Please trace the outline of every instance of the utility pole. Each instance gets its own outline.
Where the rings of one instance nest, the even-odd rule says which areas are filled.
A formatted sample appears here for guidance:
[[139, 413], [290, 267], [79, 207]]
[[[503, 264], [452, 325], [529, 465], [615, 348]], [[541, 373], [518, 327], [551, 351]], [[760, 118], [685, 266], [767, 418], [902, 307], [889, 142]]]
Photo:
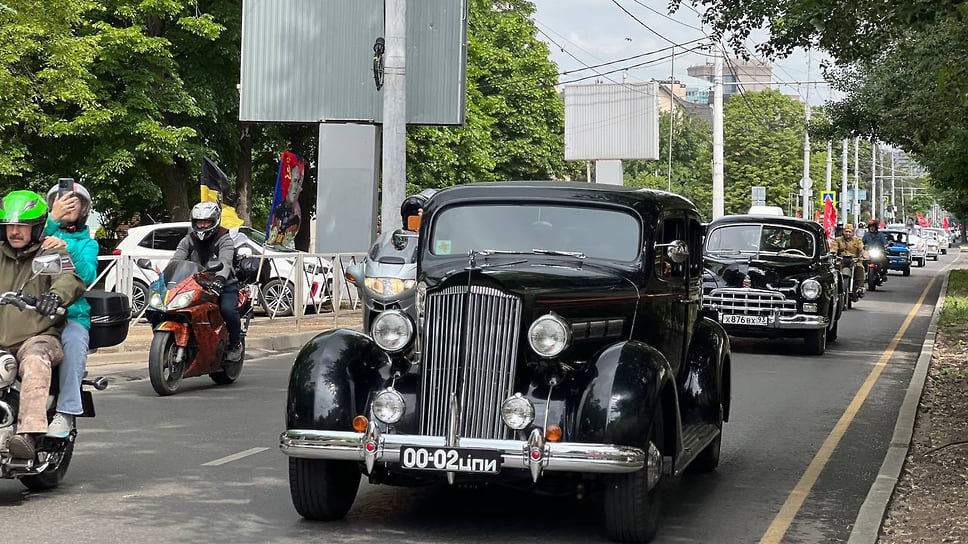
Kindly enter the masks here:
[[845, 225], [848, 221], [848, 213], [847, 215], [848, 201], [848, 140], [845, 138], [842, 143], [842, 176], [841, 199], [842, 206], [841, 207], [841, 222]]
[[890, 202], [892, 213], [891, 215], [894, 222], [897, 222], [896, 211], [897, 209], [895, 197], [896, 199], [895, 174], [895, 155], [892, 151], [891, 156], [891, 195]]
[[[809, 219], [811, 212], [811, 197], [812, 181], [810, 177], [810, 140], [809, 136], [810, 110], [809, 98], [810, 96], [810, 85], [807, 84], [805, 94], [805, 126], [803, 156], [803, 172], [800, 184], [801, 189], [802, 201], [803, 219]], [[807, 80], [810, 81], [811, 56], [808, 50]]]
[[880, 197], [879, 205], [878, 207], [880, 212], [879, 215], [886, 222], [888, 216], [887, 213], [886, 194], [884, 188], [884, 167], [883, 154], [878, 152], [878, 160], [880, 168], [880, 174], [877, 178], [878, 182], [878, 190]]
[[860, 222], [859, 187], [859, 137], [855, 137], [854, 144], [854, 169], [853, 198], [852, 208], [854, 213], [854, 224], [856, 225]]
[[674, 74], [675, 60], [675, 46], [673, 44], [671, 54], [671, 65], [670, 84], [669, 88], [670, 94], [670, 115], [669, 138], [668, 161], [668, 185], [667, 190], [671, 192], [672, 172], [673, 135], [675, 120], [675, 78]]
[[872, 141], [871, 165], [872, 169], [871, 178], [871, 190], [872, 190], [870, 211], [872, 220], [877, 220], [877, 190], [876, 167], [876, 157], [877, 147], [876, 142]]
[[382, 143], [382, 177], [381, 214], [382, 232], [390, 232], [402, 226], [399, 209], [405, 197], [406, 187], [406, 22], [407, 0], [385, 0], [385, 40]]
[[832, 141], [828, 140], [827, 145], [826, 166], [825, 191], [832, 191]]
[[712, 179], [713, 183], [712, 194], [712, 211], [713, 219], [718, 219], [724, 215], [724, 169], [723, 114], [723, 63], [722, 52], [715, 40], [713, 44], [714, 54], [714, 73], [713, 90], [714, 94], [713, 109], [713, 164]]

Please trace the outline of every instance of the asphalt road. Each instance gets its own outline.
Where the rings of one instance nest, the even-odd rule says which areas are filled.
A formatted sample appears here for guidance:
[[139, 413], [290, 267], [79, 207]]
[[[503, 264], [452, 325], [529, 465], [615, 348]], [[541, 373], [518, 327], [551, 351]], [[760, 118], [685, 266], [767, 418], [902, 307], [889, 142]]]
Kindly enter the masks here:
[[[114, 376], [110, 389], [96, 394], [97, 418], [81, 420], [75, 458], [63, 486], [54, 492], [31, 493], [14, 481], [0, 480], [0, 525], [5, 541], [19, 544], [56, 542], [397, 542], [605, 542], [600, 502], [593, 498], [574, 500], [498, 490], [473, 491], [441, 488], [402, 489], [364, 484], [346, 521], [324, 524], [303, 521], [290, 506], [286, 457], [278, 451], [278, 437], [284, 426], [285, 385], [292, 354], [249, 361], [238, 384], [217, 388], [206, 377], [187, 380], [181, 393], [164, 399], [155, 396], [141, 369], [134, 367]], [[858, 510], [880, 466], [941, 285], [941, 270], [958, 258], [956, 252], [904, 278], [893, 272], [887, 284], [844, 314], [839, 339], [822, 358], [799, 355], [800, 340], [734, 340], [732, 420], [725, 427], [721, 466], [714, 475], [686, 476], [665, 486], [664, 523], [656, 542], [759, 542], [931, 280], [927, 297], [891, 357], [798, 509], [791, 511], [783, 542], [845, 542]]]

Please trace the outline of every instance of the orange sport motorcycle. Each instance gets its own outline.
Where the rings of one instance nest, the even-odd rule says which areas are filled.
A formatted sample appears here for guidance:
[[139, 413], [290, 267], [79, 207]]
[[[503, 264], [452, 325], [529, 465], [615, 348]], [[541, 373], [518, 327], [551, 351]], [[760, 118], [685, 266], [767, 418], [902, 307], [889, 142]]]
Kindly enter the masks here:
[[[217, 384], [226, 385], [235, 382], [241, 373], [244, 357], [245, 336], [252, 313], [251, 299], [247, 287], [239, 290], [239, 312], [243, 319], [241, 338], [244, 353], [238, 362], [226, 361], [225, 356], [229, 348], [229, 334], [220, 312], [217, 295], [211, 289], [213, 274], [221, 268], [203, 269], [195, 263], [188, 261], [172, 260], [160, 274], [158, 281], [151, 286], [146, 315], [154, 330], [149, 355], [149, 376], [152, 387], [159, 396], [167, 396], [177, 392], [183, 378], [207, 375]], [[138, 266], [151, 267], [146, 259], [139, 259]]]

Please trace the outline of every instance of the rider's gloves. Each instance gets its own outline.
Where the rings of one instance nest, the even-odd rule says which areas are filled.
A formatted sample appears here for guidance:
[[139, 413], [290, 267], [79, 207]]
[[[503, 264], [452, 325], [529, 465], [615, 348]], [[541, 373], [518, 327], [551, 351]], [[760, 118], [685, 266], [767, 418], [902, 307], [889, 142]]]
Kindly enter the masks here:
[[216, 277], [210, 284], [210, 290], [217, 295], [221, 295], [224, 285], [224, 281], [220, 278]]
[[54, 315], [57, 311], [58, 308], [62, 306], [63, 302], [60, 296], [52, 292], [47, 292], [39, 297], [36, 305], [36, 309], [39, 313], [50, 316]]

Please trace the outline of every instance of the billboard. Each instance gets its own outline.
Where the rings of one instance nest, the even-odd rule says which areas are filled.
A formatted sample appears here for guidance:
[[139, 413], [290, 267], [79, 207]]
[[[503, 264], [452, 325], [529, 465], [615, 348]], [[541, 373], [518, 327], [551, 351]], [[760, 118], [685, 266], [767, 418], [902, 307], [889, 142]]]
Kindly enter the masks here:
[[565, 111], [565, 160], [629, 160], [633, 159], [654, 160], [659, 159], [659, 82], [639, 83], [572, 85], [564, 87]]

